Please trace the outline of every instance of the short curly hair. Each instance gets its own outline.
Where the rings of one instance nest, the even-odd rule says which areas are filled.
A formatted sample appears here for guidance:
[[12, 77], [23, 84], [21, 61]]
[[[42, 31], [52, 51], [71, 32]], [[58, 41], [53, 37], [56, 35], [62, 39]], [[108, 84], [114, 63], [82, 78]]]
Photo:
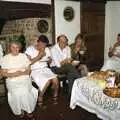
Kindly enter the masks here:
[[10, 40], [9, 47], [8, 45], [9, 49], [8, 47], [9, 50], [11, 45], [14, 44], [18, 45], [19, 46], [19, 50], [23, 49], [22, 48], [22, 45], [20, 41], [16, 40], [12, 40], [11, 42]]
[[57, 38], [57, 42], [59, 42], [60, 38], [63, 37], [65, 38], [68, 43], [68, 40], [67, 35], [66, 37], [63, 33], [61, 36], [60, 34]]
[[37, 41], [37, 42], [41, 42], [40, 41], [47, 44], [48, 46], [49, 42], [48, 38], [44, 35], [40, 35]]

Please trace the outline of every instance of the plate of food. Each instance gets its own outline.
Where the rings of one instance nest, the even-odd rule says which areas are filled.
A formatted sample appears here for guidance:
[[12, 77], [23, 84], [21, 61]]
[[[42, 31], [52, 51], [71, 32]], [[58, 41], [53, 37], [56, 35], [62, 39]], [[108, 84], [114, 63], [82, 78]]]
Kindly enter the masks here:
[[116, 88], [115, 87], [111, 88], [106, 88], [103, 90], [104, 91], [102, 92], [108, 96], [115, 98], [120, 98], [120, 88]]
[[107, 80], [106, 79], [108, 76], [108, 72], [106, 71], [94, 71], [96, 72], [92, 72], [89, 76], [90, 79], [100, 80], [98, 79], [102, 80], [101, 79]]

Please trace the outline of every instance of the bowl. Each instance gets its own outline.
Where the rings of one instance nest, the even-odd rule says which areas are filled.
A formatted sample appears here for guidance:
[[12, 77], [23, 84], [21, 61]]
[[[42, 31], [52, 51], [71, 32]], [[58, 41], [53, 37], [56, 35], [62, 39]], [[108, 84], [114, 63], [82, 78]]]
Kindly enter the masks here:
[[85, 52], [86, 51], [80, 51], [80, 53], [82, 56]]
[[73, 63], [72, 64], [75, 66], [76, 66], [81, 62], [79, 61], [75, 60], [71, 62]]

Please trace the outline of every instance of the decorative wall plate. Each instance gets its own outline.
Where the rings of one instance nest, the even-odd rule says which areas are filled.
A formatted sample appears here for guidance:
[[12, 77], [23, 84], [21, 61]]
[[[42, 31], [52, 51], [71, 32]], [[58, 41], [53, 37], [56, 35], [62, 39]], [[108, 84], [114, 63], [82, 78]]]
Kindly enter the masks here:
[[46, 33], [48, 31], [49, 27], [49, 25], [47, 21], [43, 19], [41, 20], [39, 20], [37, 24], [37, 28], [40, 33]]
[[71, 22], [73, 20], [74, 16], [74, 11], [72, 7], [69, 6], [65, 8], [63, 12], [64, 19], [69, 22]]

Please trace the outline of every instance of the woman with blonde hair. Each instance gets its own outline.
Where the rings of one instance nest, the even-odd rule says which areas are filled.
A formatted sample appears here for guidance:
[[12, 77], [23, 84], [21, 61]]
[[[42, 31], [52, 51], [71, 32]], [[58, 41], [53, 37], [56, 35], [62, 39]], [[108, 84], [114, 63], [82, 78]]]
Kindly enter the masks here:
[[36, 105], [38, 94], [37, 96], [38, 92], [37, 89], [36, 89], [33, 87], [32, 86], [31, 80], [29, 76], [30, 72], [29, 65], [30, 65], [30, 61], [29, 60], [25, 54], [19, 52], [21, 48], [21, 44], [17, 41], [13, 41], [10, 43], [9, 50], [11, 52], [4, 56], [0, 63], [2, 68], [1, 69], [1, 75], [5, 77], [6, 77], [6, 85], [8, 92], [8, 102], [14, 114], [20, 116], [20, 117], [24, 117], [24, 113], [26, 113], [27, 117], [31, 119], [31, 120], [35, 120], [34, 119], [32, 112], [34, 111]]

